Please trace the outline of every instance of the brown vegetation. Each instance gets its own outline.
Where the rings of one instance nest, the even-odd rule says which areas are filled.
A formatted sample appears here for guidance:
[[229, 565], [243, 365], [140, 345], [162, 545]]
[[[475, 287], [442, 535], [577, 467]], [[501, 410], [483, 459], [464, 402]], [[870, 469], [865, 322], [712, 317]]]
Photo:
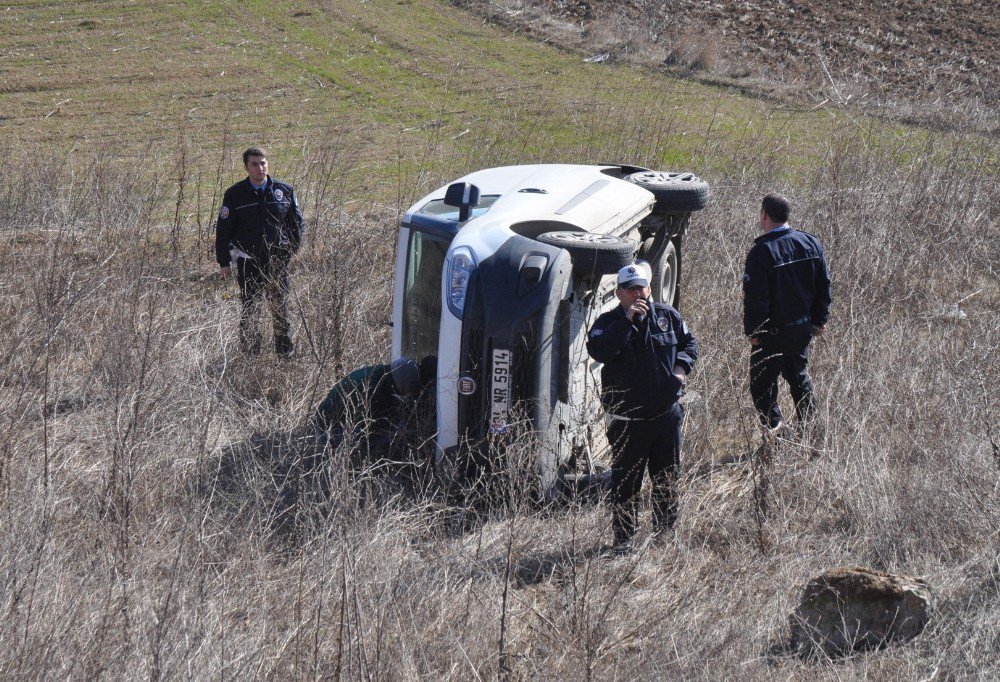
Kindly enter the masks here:
[[[331, 456], [334, 490], [329, 500], [300, 496], [292, 527], [275, 527], [268, 515], [273, 486], [262, 468], [235, 492], [206, 485], [225, 445], [257, 432], [286, 431], [299, 423], [343, 369], [387, 358], [388, 282], [398, 205], [350, 211], [330, 188], [356, 170], [346, 149], [273, 162], [302, 195], [310, 232], [295, 271], [294, 315], [302, 354], [288, 365], [266, 356], [250, 364], [235, 355], [235, 286], [217, 281], [207, 253], [216, 193], [239, 173], [222, 169], [214, 180], [168, 186], [139, 166], [37, 157], [6, 167], [0, 193], [3, 332], [0, 336], [0, 472], [3, 561], [0, 673], [5, 677], [348, 677], [468, 679], [509, 675], [528, 678], [994, 678], [1000, 675], [1000, 555], [1000, 435], [996, 431], [1000, 362], [996, 148], [967, 140], [919, 135], [882, 143], [847, 127], [817, 145], [822, 163], [790, 173], [781, 138], [755, 137], [714, 160], [715, 202], [695, 219], [685, 245], [685, 315], [704, 349], [687, 408], [681, 520], [676, 539], [625, 558], [606, 557], [607, 510], [589, 505], [542, 510], [518, 503], [484, 516], [430, 497], [394, 498], [378, 476], [362, 485], [347, 478], [342, 452]], [[739, 331], [739, 278], [759, 196], [774, 188], [793, 198], [795, 223], [821, 237], [828, 251], [836, 292], [830, 331], [815, 347], [813, 367], [822, 407], [813, 445], [785, 445], [768, 466], [719, 465], [724, 457], [753, 451], [757, 437], [745, 385], [748, 349]], [[924, 634], [905, 648], [875, 651], [837, 663], [797, 658], [786, 649], [788, 617], [806, 580], [833, 566], [858, 564], [924, 577], [940, 596], [937, 614]], [[435, 167], [381, 193], [404, 200], [447, 168]], [[474, 160], [483, 166], [512, 160], [500, 148]]]

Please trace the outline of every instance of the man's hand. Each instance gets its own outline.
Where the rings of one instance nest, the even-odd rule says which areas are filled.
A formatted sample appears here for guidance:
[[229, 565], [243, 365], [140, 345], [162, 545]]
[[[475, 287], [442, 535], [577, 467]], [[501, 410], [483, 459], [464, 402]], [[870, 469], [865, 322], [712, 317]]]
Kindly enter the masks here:
[[229, 278], [231, 275], [231, 266], [221, 266], [219, 272], [220, 278], [225, 279]]
[[683, 385], [686, 381], [686, 374], [683, 368], [679, 365], [675, 365], [673, 369], [673, 374]]
[[641, 315], [643, 316], [647, 315], [649, 311], [649, 307], [645, 299], [638, 299], [626, 310], [626, 316], [630, 323], [634, 323], [637, 315]]
[[816, 336], [820, 336], [824, 334], [826, 330], [826, 324], [815, 325], [814, 323], [813, 328], [813, 334]]
[[757, 346], [760, 344], [760, 340], [758, 337], [754, 336], [750, 336], [749, 338], [748, 336], [749, 343], [753, 346]]

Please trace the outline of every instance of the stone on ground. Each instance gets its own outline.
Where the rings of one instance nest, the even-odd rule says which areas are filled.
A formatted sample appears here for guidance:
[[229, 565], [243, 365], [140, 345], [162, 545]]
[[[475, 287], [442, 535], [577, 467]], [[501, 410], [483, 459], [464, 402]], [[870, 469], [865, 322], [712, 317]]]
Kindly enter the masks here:
[[907, 641], [920, 634], [931, 617], [934, 597], [926, 582], [917, 578], [887, 573], [859, 567], [833, 569], [815, 578], [806, 586], [800, 605], [790, 617], [792, 645], [801, 650], [819, 649], [831, 656], [847, 654], [854, 651], [880, 647], [890, 643]]

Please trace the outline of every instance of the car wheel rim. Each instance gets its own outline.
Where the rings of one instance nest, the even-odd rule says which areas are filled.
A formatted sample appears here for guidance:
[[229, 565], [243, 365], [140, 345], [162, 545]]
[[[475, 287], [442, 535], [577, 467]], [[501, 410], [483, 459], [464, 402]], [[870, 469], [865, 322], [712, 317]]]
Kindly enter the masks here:
[[638, 184], [670, 184], [680, 182], [691, 182], [697, 178], [691, 173], [687, 172], [681, 173], [675, 172], [653, 171], [649, 171], [636, 174], [632, 176]]
[[617, 238], [612, 236], [587, 233], [572, 233], [566, 234], [554, 233], [550, 233], [550, 240], [571, 243], [609, 243], [616, 242]]

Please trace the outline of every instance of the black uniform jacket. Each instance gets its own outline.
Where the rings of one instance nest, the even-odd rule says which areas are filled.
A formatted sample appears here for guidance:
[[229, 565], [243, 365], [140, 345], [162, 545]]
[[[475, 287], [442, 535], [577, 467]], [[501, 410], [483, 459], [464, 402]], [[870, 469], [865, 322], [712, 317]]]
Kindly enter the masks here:
[[831, 298], [829, 275], [821, 243], [813, 235], [787, 227], [779, 227], [756, 238], [748, 254], [743, 279], [744, 303], [744, 333], [749, 336], [778, 331], [782, 326], [809, 323], [819, 325], [827, 323]]
[[216, 255], [218, 263], [224, 267], [230, 265], [230, 248], [236, 247], [265, 264], [273, 251], [292, 253], [298, 250], [301, 241], [302, 215], [292, 187], [286, 183], [273, 180], [269, 177], [263, 190], [254, 190], [248, 178], [231, 186], [225, 193], [216, 228]]
[[697, 342], [676, 310], [666, 304], [654, 303], [650, 314], [635, 326], [629, 322], [621, 305], [599, 317], [588, 333], [587, 347], [590, 356], [602, 363], [602, 400], [606, 411], [614, 415], [645, 419], [660, 416], [670, 408], [682, 394], [682, 383], [672, 372], [676, 364], [687, 373], [691, 371], [698, 356]]

